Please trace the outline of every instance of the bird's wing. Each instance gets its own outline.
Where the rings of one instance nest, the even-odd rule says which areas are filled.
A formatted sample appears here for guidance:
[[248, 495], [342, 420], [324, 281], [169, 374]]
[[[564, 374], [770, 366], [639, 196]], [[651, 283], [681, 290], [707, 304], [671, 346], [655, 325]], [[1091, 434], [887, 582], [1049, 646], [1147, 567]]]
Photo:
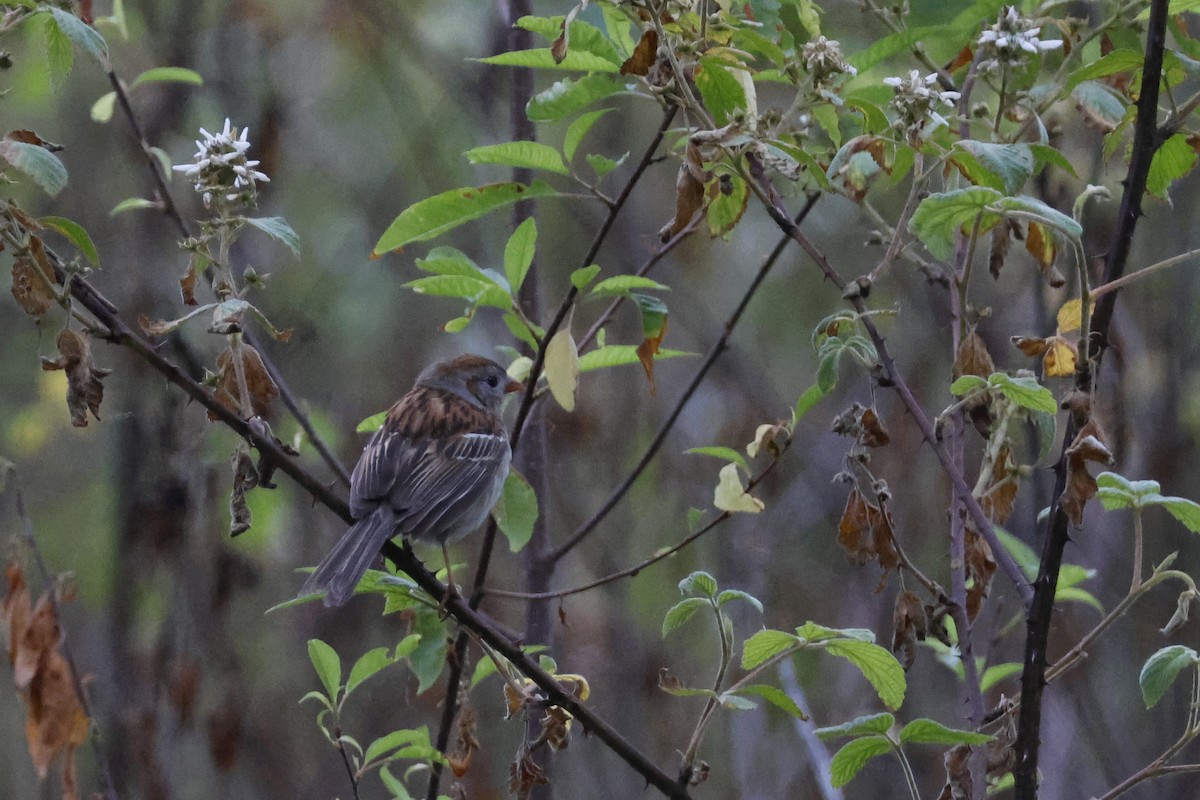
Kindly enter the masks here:
[[424, 455], [397, 484], [392, 504], [404, 508], [399, 528], [413, 539], [421, 539], [437, 534], [444, 535], [461, 532], [456, 530], [473, 509], [482, 517], [496, 500], [496, 492], [507, 470], [512, 455], [506, 435], [477, 431], [430, 443]]

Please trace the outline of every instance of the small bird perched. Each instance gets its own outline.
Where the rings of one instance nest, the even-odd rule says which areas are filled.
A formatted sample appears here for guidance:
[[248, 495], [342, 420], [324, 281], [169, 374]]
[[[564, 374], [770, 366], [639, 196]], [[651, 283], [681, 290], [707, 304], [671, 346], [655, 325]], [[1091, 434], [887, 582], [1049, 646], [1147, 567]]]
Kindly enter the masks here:
[[465, 355], [428, 366], [419, 376], [414, 387], [389, 409], [384, 425], [371, 437], [352, 474], [350, 492], [350, 512], [356, 520], [305, 582], [300, 595], [326, 590], [325, 606], [344, 605], [386, 541], [399, 534], [412, 541], [433, 541], [440, 544], [446, 557], [446, 545], [477, 528], [485, 520], [499, 497], [509, 469], [512, 449], [499, 411], [505, 394], [525, 388], [510, 378], [502, 366], [482, 356]]

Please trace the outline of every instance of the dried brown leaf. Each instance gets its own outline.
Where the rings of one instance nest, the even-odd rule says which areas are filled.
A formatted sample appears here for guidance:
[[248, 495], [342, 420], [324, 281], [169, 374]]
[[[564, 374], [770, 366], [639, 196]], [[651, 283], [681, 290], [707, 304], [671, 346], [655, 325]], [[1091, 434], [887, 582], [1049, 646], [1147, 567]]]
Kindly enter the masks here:
[[643, 33], [631, 56], [623, 63], [620, 69], [620, 75], [634, 75], [643, 76], [647, 75], [657, 56], [658, 39], [657, 31], [653, 28], [647, 28]]
[[1105, 444], [1105, 437], [1097, 422], [1093, 419], [1088, 421], [1079, 431], [1066, 453], [1067, 461], [1067, 481], [1061, 502], [1064, 510], [1073, 524], [1077, 526], [1081, 525], [1084, 506], [1097, 492], [1098, 486], [1096, 481], [1087, 470], [1087, 461], [1095, 461], [1108, 465], [1113, 463], [1113, 456]]
[[1074, 374], [1077, 366], [1078, 352], [1077, 346], [1072, 340], [1056, 335], [1046, 339], [1047, 348], [1043, 357], [1043, 372], [1048, 377], [1059, 377], [1070, 376]]
[[20, 561], [15, 557], [10, 559], [5, 568], [6, 592], [3, 603], [0, 607], [0, 616], [8, 633], [7, 653], [10, 666], [14, 666], [19, 646], [30, 621], [32, 601]]
[[995, 371], [994, 362], [983, 339], [973, 328], [968, 335], [964, 337], [960, 343], [953, 367], [953, 379], [956, 380], [965, 375], [975, 375], [986, 379]]
[[997, 568], [991, 548], [985, 539], [969, 527], [965, 533], [965, 549], [966, 575], [970, 585], [967, 590], [966, 605], [969, 620], [974, 620], [982, 606], [983, 601], [988, 596], [992, 578]]
[[667, 319], [664, 315], [662, 324], [657, 335], [645, 338], [637, 348], [636, 353], [645, 371], [649, 385], [650, 395], [654, 396], [655, 392], [654, 369], [654, 358], [662, 343], [667, 329]]
[[874, 448], [883, 447], [890, 443], [890, 435], [872, 406], [863, 410], [859, 420], [862, 429], [861, 440], [865, 446]]
[[252, 523], [251, 514], [246, 501], [246, 492], [259, 485], [259, 475], [249, 454], [240, 449], [235, 454], [233, 461], [234, 469], [233, 485], [230, 497], [230, 536], [237, 536], [249, 530]]
[[994, 226], [990, 234], [989, 271], [994, 279], [998, 279], [1011, 244], [1012, 225], [1010, 221], [1003, 221], [1002, 223]]
[[516, 759], [510, 764], [509, 791], [520, 800], [525, 800], [536, 785], [542, 785], [548, 783], [548, 779], [545, 775], [543, 770], [535, 761], [532, 754], [523, 743], [517, 753]]
[[1004, 525], [1011, 515], [1019, 485], [1012, 474], [1016, 466], [1009, 447], [1006, 445], [1001, 448], [992, 466], [992, 475], [986, 491], [981, 499], [981, 505], [986, 515], [997, 524]]
[[694, 175], [695, 171], [686, 161], [679, 169], [676, 185], [677, 194], [675, 215], [672, 220], [662, 227], [659, 232], [660, 240], [665, 243], [675, 236], [687, 226], [696, 214], [703, 208], [705, 195], [704, 180]]
[[848, 559], [860, 567], [876, 559], [884, 570], [884, 576], [899, 565], [899, 558], [893, 540], [893, 528], [889, 513], [879, 506], [869, 503], [856, 488], [850, 494], [838, 526], [838, 542], [846, 553]]
[[98, 412], [103, 399], [103, 379], [112, 371], [95, 367], [90, 351], [90, 345], [87, 336], [65, 328], [59, 334], [56, 342], [60, 355], [55, 361], [42, 357], [42, 368], [47, 371], [62, 370], [66, 372], [68, 384], [66, 399], [74, 427], [84, 427], [88, 426], [87, 411], [99, 420]]
[[11, 293], [18, 304], [27, 314], [38, 317], [54, 306], [56, 301], [43, 279], [37, 272], [37, 268], [31, 256], [21, 255], [13, 259]]
[[957, 55], [946, 65], [945, 70], [948, 73], [953, 73], [972, 62], [975, 57], [969, 45], [964, 45]]
[[198, 279], [196, 268], [195, 259], [189, 263], [188, 269], [180, 279], [180, 283], [181, 295], [183, 303], [188, 306], [194, 306], [198, 305], [195, 295], [195, 291]]
[[916, 642], [925, 640], [927, 633], [927, 621], [924, 607], [918, 597], [910, 591], [902, 591], [897, 594], [894, 607], [892, 652], [901, 654], [900, 661], [906, 672], [912, 667], [916, 657]]
[[[244, 343], [240, 345], [243, 370], [253, 416], [268, 417], [271, 402], [278, 394], [278, 388], [267, 371], [260, 355], [256, 349]], [[218, 383], [214, 393], [214, 398], [235, 413], [242, 415], [241, 395], [233, 351], [228, 348], [217, 357]], [[208, 414], [209, 420], [216, 421], [220, 418], [209, 410]]]
[[1028, 356], [1033, 357], [1039, 356], [1046, 352], [1050, 345], [1048, 339], [1034, 337], [1012, 336], [1010, 340], [1022, 353]]
[[938, 797], [938, 800], [972, 800], [973, 785], [969, 768], [970, 757], [972, 750], [971, 746], [959, 744], [944, 753], [944, 759], [947, 781]]

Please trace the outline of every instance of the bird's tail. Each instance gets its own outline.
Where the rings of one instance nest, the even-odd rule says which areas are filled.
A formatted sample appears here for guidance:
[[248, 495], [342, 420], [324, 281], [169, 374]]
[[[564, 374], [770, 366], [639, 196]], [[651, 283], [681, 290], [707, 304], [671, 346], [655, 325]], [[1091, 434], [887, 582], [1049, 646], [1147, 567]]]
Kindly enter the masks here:
[[324, 604], [328, 606], [342, 606], [353, 593], [356, 586], [386, 541], [396, 534], [395, 511], [385, 502], [367, 516], [354, 523], [342, 536], [306, 581], [300, 592], [301, 596], [325, 590]]

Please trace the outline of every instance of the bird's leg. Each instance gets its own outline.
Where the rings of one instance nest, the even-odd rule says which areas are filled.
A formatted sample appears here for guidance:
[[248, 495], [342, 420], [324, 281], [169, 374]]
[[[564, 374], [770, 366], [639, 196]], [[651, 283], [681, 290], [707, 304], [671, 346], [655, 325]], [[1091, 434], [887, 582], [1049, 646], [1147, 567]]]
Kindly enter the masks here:
[[447, 616], [447, 606], [451, 598], [459, 595], [453, 576], [450, 556], [449, 556], [447, 544], [444, 540], [441, 544], [446, 571], [447, 581], [445, 593], [439, 606], [439, 615], [443, 617]]

